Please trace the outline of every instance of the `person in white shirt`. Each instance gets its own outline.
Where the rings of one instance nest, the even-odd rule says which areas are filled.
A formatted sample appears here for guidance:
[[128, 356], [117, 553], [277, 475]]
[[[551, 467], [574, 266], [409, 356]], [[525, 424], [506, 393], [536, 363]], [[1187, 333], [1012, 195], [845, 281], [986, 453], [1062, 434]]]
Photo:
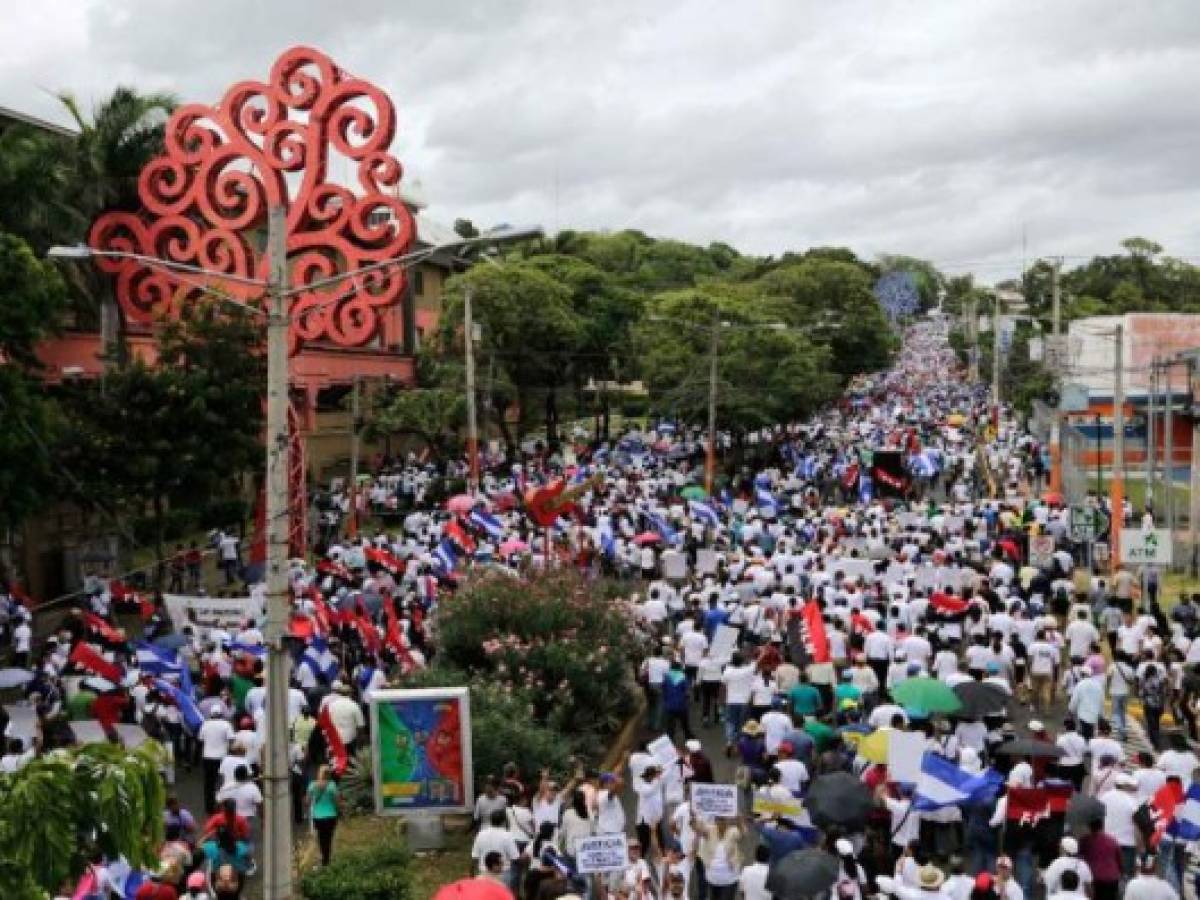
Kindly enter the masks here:
[[229, 799], [234, 799], [236, 814], [251, 821], [256, 817], [263, 801], [263, 797], [259, 788], [250, 778], [250, 769], [245, 765], [238, 765], [234, 773], [234, 783], [225, 785], [218, 793], [217, 798], [220, 802]]
[[1091, 647], [1100, 641], [1100, 635], [1098, 630], [1089, 619], [1089, 612], [1085, 609], [1081, 609], [1076, 612], [1076, 617], [1066, 628], [1064, 633], [1068, 646], [1069, 657], [1084, 659], [1091, 655]]
[[221, 716], [221, 710], [215, 707], [210, 710], [209, 716], [197, 732], [197, 738], [201, 744], [203, 773], [205, 808], [210, 813], [216, 808], [216, 795], [221, 763], [228, 753], [235, 733], [231, 724]]
[[1063, 837], [1060, 843], [1061, 855], [1053, 861], [1043, 874], [1043, 879], [1047, 894], [1054, 894], [1065, 888], [1061, 883], [1065, 872], [1074, 874], [1077, 880], [1075, 889], [1089, 888], [1093, 879], [1088, 864], [1078, 857], [1078, 841], [1072, 836]]
[[1132, 776], [1121, 774], [1115, 780], [1116, 786], [1098, 797], [1105, 808], [1104, 831], [1113, 837], [1121, 848], [1122, 855], [1128, 864], [1127, 871], [1132, 868], [1132, 860], [1138, 841], [1136, 826], [1133, 819], [1139, 805], [1136, 795], [1136, 783]]
[[732, 747], [745, 722], [757, 671], [754, 663], [744, 664], [741, 653], [735, 652], [732, 656], [730, 663], [723, 671], [721, 680], [725, 688], [725, 729], [727, 746]]
[[744, 867], [740, 876], [738, 884], [743, 900], [772, 900], [773, 894], [766, 889], [766, 881], [769, 869], [768, 862], [770, 858], [769, 848], [760, 844], [755, 851], [755, 862]]
[[496, 810], [491, 813], [488, 825], [479, 831], [472, 845], [471, 856], [481, 875], [485, 872], [485, 860], [489, 853], [494, 852], [499, 853], [503, 862], [503, 871], [507, 872], [520, 857], [520, 852], [513, 836], [507, 827], [507, 816], [503, 810]]
[[1061, 875], [1059, 882], [1059, 890], [1051, 891], [1047, 887], [1047, 894], [1048, 900], [1088, 900], [1088, 894], [1084, 889], [1084, 885], [1079, 875], [1074, 870], [1065, 870]]
[[350, 697], [350, 690], [343, 682], [335, 681], [333, 687], [334, 693], [325, 699], [324, 704], [328, 711], [329, 718], [342, 741], [348, 754], [353, 755], [357, 738], [360, 731], [366, 727], [365, 719], [360, 705]]
[[1168, 882], [1157, 875], [1158, 860], [1154, 853], [1149, 852], [1142, 855], [1139, 861], [1138, 874], [1126, 884], [1122, 900], [1179, 900], [1179, 894]]
[[1186, 736], [1182, 733], [1176, 732], [1171, 735], [1171, 748], [1165, 751], [1159, 756], [1158, 765], [1167, 775], [1174, 775], [1179, 778], [1185, 792], [1192, 783], [1196, 771], [1200, 764], [1200, 758], [1188, 748]]

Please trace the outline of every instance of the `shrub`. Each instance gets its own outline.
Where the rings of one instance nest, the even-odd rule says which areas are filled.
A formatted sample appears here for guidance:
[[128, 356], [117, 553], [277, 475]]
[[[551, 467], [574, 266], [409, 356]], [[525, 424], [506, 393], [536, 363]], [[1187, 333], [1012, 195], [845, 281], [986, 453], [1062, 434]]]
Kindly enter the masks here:
[[335, 856], [328, 867], [313, 869], [302, 875], [299, 886], [301, 896], [307, 900], [409, 900], [416, 897], [412, 889], [411, 858], [404, 846], [384, 844], [367, 850], [350, 852]]
[[628, 604], [611, 596], [613, 592], [605, 582], [587, 582], [572, 570], [566, 569], [519, 581], [503, 575], [485, 575], [469, 582], [438, 614], [443, 660], [507, 695], [529, 703], [523, 712], [534, 723], [546, 725], [563, 737], [575, 752], [594, 753], [634, 709], [636, 689], [632, 676], [637, 644]]

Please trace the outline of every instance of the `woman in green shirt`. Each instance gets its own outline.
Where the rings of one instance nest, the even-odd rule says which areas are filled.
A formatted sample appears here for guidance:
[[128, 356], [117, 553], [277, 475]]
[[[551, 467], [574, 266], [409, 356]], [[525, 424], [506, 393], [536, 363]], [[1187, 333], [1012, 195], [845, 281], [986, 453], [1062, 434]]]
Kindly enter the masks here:
[[338, 791], [336, 783], [332, 780], [329, 766], [324, 765], [319, 768], [316, 779], [308, 786], [307, 796], [311, 818], [316, 832], [323, 865], [328, 866], [330, 861], [333, 837], [339, 814]]

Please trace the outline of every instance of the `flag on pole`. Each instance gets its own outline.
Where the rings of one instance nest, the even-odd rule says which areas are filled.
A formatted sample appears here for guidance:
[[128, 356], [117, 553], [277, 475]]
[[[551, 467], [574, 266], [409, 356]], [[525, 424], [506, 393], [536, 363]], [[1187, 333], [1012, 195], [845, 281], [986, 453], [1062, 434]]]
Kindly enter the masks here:
[[1191, 784], [1184, 796], [1181, 804], [1176, 806], [1173, 819], [1167, 830], [1170, 835], [1181, 841], [1191, 841], [1200, 840], [1200, 783]]
[[668, 544], [673, 544], [679, 539], [679, 533], [672, 527], [667, 522], [661, 515], [647, 511], [646, 517], [652, 528], [661, 535], [664, 541]]
[[204, 718], [191, 695], [164, 679], [159, 678], [154, 681], [155, 689], [170, 698], [175, 704], [179, 710], [184, 724], [190, 732], [194, 733], [198, 731], [203, 722]]
[[68, 657], [69, 661], [115, 684], [121, 683], [123, 676], [123, 671], [121, 667], [107, 660], [85, 642], [80, 642], [75, 645]]
[[458, 560], [458, 552], [453, 542], [448, 539], [444, 538], [433, 553], [435, 567], [444, 575], [452, 574], [456, 568]]
[[761, 510], [775, 516], [778, 512], [778, 502], [770, 492], [770, 491], [758, 485], [755, 492], [755, 505]]
[[320, 711], [318, 718], [318, 723], [326, 740], [334, 765], [334, 770], [339, 776], [345, 772], [349, 762], [348, 753], [339, 733], [333, 723], [329, 711], [329, 705], [327, 702]]
[[808, 600], [802, 609], [800, 627], [801, 637], [810, 662], [815, 663], [827, 663], [831, 660], [829, 643], [824, 623], [819, 606], [815, 600]]
[[993, 800], [1003, 784], [1003, 776], [990, 768], [981, 773], [973, 774], [961, 769], [948, 759], [934, 752], [926, 752], [922, 758], [920, 772], [914, 793], [914, 809], [920, 811], [933, 810], [948, 806], [966, 803], [987, 802]]
[[720, 517], [716, 509], [709, 503], [703, 501], [693, 500], [689, 500], [689, 510], [693, 518], [709, 526], [716, 528], [720, 526]]
[[468, 522], [494, 540], [499, 540], [503, 535], [504, 530], [501, 522], [495, 516], [483, 509], [475, 509], [470, 514]]
[[324, 638], [316, 636], [302, 654], [300, 664], [309, 668], [315, 676], [322, 676], [328, 681], [332, 682], [336, 676], [339, 668], [338, 660], [329, 649], [327, 643]]
[[138, 668], [144, 673], [157, 676], [180, 676], [185, 668], [175, 651], [164, 648], [143, 641], [139, 641], [134, 644]]
[[447, 523], [444, 527], [444, 539], [449, 539], [458, 549], [467, 554], [473, 554], [476, 548], [476, 543], [473, 537], [467, 533], [460, 522], [456, 519]]
[[88, 628], [110, 643], [117, 644], [124, 644], [126, 639], [123, 633], [98, 616], [92, 613], [83, 613], [83, 619]]

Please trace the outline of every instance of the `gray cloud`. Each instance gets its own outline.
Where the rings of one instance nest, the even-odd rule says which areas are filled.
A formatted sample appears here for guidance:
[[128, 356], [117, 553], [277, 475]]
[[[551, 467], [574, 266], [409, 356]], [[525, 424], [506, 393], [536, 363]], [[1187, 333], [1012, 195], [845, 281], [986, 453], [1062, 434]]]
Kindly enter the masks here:
[[344, 67], [383, 86], [396, 102], [400, 126], [395, 149], [441, 219], [469, 216], [483, 223], [540, 221], [552, 228], [642, 228], [650, 233], [703, 242], [723, 239], [749, 252], [772, 253], [813, 244], [845, 244], [864, 254], [906, 252], [995, 279], [1020, 267], [1024, 231], [1028, 254], [1110, 252], [1129, 233], [1154, 235], [1180, 256], [1199, 254], [1193, 156], [1200, 129], [1200, 19], [1191, 0], [1130, 4], [1113, 0], [929, 0], [919, 3], [885, 0], [638, 3], [634, 0], [588, 3], [377, 0], [46, 0], [0, 19], [0, 103], [61, 119], [45, 89], [70, 88], [84, 98], [100, 98], [118, 82], [174, 91], [185, 99], [211, 102], [233, 80], [262, 78], [279, 50], [298, 42], [321, 47]]

